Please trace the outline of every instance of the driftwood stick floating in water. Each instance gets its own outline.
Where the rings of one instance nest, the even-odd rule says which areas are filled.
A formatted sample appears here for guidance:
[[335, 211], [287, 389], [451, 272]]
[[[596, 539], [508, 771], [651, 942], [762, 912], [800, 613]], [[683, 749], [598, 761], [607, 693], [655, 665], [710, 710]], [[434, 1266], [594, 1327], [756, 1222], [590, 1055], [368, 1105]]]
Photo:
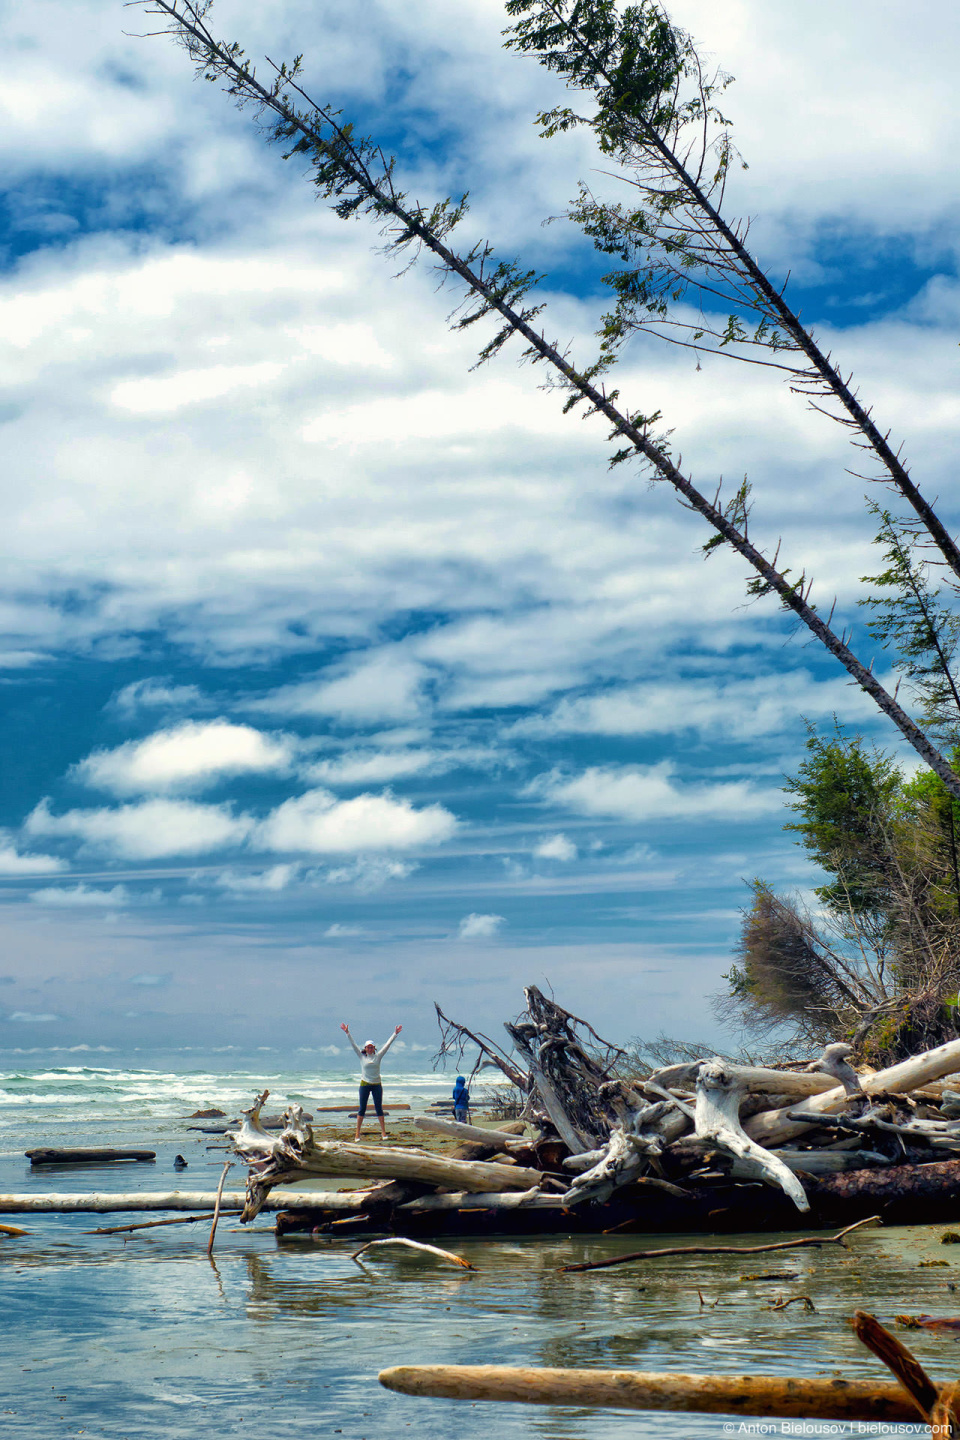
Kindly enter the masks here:
[[484, 1400], [539, 1404], [774, 1417], [900, 1423], [917, 1421], [916, 1407], [898, 1384], [821, 1378], [738, 1375], [692, 1375], [622, 1370], [539, 1369], [504, 1366], [421, 1365], [392, 1367], [378, 1374], [383, 1387], [406, 1394], [478, 1401]]
[[465, 1270], [476, 1272], [477, 1268], [456, 1254], [435, 1246], [400, 1237], [390, 1237], [370, 1241], [350, 1257], [356, 1262], [360, 1264], [360, 1257], [371, 1249], [387, 1246], [399, 1246], [430, 1254], [452, 1263]]
[[186, 1224], [206, 1220], [209, 1216], [209, 1211], [199, 1214], [169, 1218], [144, 1222], [138, 1222], [119, 1226], [101, 1227], [80, 1232], [84, 1234], [116, 1234], [137, 1231], [145, 1229]]
[[233, 1166], [233, 1162], [225, 1162], [216, 1194], [212, 1223], [207, 1248], [207, 1256], [212, 1256], [220, 1212], [225, 1181], [228, 1172]]
[[0, 1225], [0, 1235], [11, 1237], [20, 1237], [28, 1235], [31, 1232], [15, 1226], [5, 1225]]
[[84, 1163], [95, 1163], [115, 1161], [154, 1161], [157, 1153], [146, 1149], [84, 1148], [35, 1148], [24, 1153], [33, 1166], [59, 1164]]
[[637, 1260], [679, 1255], [725, 1254], [743, 1255], [797, 1248], [816, 1247], [828, 1244], [844, 1245], [846, 1236], [863, 1226], [879, 1222], [880, 1217], [874, 1216], [859, 1221], [830, 1236], [813, 1236], [787, 1241], [744, 1247], [708, 1245], [700, 1246], [665, 1247], [634, 1252], [593, 1262], [584, 1262], [560, 1267], [562, 1274], [606, 1268]]

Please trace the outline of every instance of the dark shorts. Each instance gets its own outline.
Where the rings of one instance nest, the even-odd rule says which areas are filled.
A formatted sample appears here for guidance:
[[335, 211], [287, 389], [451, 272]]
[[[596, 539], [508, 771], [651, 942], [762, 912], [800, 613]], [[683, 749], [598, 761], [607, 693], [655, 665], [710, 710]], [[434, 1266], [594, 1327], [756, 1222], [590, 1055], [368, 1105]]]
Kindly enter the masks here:
[[382, 1084], [371, 1084], [362, 1081], [359, 1087], [359, 1118], [363, 1118], [366, 1112], [368, 1101], [372, 1097], [377, 1117], [383, 1117], [382, 1097], [383, 1089]]

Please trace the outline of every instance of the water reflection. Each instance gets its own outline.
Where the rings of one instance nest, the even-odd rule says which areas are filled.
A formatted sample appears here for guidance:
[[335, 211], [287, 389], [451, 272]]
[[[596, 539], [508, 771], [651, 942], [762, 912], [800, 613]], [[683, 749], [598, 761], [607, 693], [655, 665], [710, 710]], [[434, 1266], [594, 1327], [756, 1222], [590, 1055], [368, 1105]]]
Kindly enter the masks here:
[[[4, 1416], [4, 1436], [64, 1435], [82, 1430], [111, 1440], [195, 1440], [197, 1433], [252, 1435], [280, 1431], [296, 1440], [337, 1429], [354, 1440], [392, 1440], [416, 1429], [419, 1440], [487, 1440], [492, 1427], [499, 1439], [602, 1440], [678, 1433], [693, 1440], [722, 1435], [722, 1420], [516, 1406], [496, 1407], [414, 1400], [380, 1391], [375, 1372], [392, 1364], [445, 1362], [874, 1376], [879, 1366], [856, 1342], [847, 1322], [855, 1307], [868, 1308], [887, 1321], [899, 1312], [960, 1313], [958, 1262], [944, 1264], [938, 1229], [859, 1232], [848, 1251], [836, 1246], [756, 1256], [673, 1256], [594, 1273], [561, 1274], [562, 1264], [637, 1248], [635, 1236], [457, 1241], [457, 1248], [480, 1272], [459, 1274], [416, 1252], [387, 1249], [361, 1268], [350, 1259], [356, 1240], [278, 1244], [269, 1232], [219, 1228], [215, 1259], [205, 1256], [208, 1225], [162, 1228], [125, 1237], [84, 1235], [92, 1217], [28, 1217], [31, 1235], [1, 1243], [0, 1268], [8, 1333], [17, 1336], [2, 1357], [15, 1416]], [[913, 1331], [908, 1343], [939, 1379], [954, 1375], [960, 1355], [957, 1339], [946, 1333]], [[770, 1310], [771, 1299], [808, 1294], [816, 1310]]]

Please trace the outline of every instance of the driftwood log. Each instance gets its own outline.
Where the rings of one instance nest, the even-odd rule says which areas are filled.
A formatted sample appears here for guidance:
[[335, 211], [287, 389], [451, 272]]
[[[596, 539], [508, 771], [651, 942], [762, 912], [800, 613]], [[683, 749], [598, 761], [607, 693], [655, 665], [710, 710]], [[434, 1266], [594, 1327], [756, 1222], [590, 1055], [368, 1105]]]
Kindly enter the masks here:
[[605, 1407], [636, 1410], [678, 1411], [763, 1417], [808, 1418], [854, 1422], [917, 1423], [918, 1411], [908, 1394], [896, 1383], [834, 1379], [744, 1375], [724, 1376], [606, 1370], [537, 1369], [506, 1366], [421, 1365], [393, 1367], [380, 1372], [378, 1379], [385, 1388], [409, 1395], [536, 1404]]
[[101, 1163], [119, 1161], [152, 1161], [156, 1159], [156, 1151], [143, 1149], [83, 1148], [35, 1148], [24, 1153], [30, 1160], [32, 1166], [72, 1164]]
[[546, 1178], [541, 1172], [514, 1164], [456, 1160], [426, 1152], [380, 1145], [376, 1150], [356, 1143], [316, 1140], [299, 1107], [289, 1109], [285, 1128], [278, 1137], [269, 1136], [259, 1124], [259, 1115], [265, 1096], [260, 1096], [245, 1114], [242, 1130], [231, 1135], [237, 1152], [251, 1167], [247, 1187], [247, 1201], [240, 1220], [244, 1224], [256, 1216], [272, 1188], [315, 1176], [379, 1178], [416, 1181], [474, 1192], [497, 1192], [528, 1189], [541, 1184]]

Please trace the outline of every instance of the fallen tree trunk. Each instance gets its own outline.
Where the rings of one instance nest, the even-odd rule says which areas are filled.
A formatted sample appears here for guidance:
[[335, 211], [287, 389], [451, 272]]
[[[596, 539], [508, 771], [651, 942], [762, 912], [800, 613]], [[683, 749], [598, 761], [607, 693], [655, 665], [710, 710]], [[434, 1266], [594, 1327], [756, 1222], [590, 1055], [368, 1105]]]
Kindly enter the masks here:
[[524, 1367], [435, 1365], [393, 1367], [380, 1372], [379, 1380], [383, 1387], [406, 1394], [478, 1401], [491, 1400], [533, 1404], [610, 1407], [619, 1409], [676, 1411], [768, 1417], [809, 1418], [844, 1421], [917, 1423], [918, 1411], [900, 1384], [836, 1379], [743, 1375], [724, 1376], [606, 1370], [533, 1369]]
[[473, 1144], [484, 1144], [499, 1145], [504, 1148], [528, 1148], [533, 1142], [508, 1131], [491, 1129], [438, 1118], [433, 1116], [419, 1116], [414, 1119], [414, 1126], [430, 1133], [437, 1133], [466, 1141]]
[[118, 1161], [152, 1161], [156, 1159], [156, 1152], [145, 1149], [81, 1148], [37, 1148], [25, 1152], [26, 1157], [30, 1159], [32, 1166], [83, 1163], [100, 1163]]
[[[836, 1087], [836, 1080], [832, 1075], [814, 1072], [782, 1071], [764, 1067], [747, 1066], [725, 1062], [734, 1070], [745, 1089], [752, 1093], [780, 1094], [802, 1096], [809, 1096], [829, 1091]], [[666, 1089], [694, 1090], [702, 1060], [665, 1067], [652, 1073], [647, 1081], [637, 1082], [641, 1087], [650, 1082]]]
[[[0, 1213], [51, 1213], [137, 1211], [183, 1211], [202, 1210], [213, 1211], [216, 1201], [216, 1191], [202, 1192], [158, 1192], [107, 1193], [103, 1192], [0, 1194]], [[313, 1208], [358, 1209], [360, 1203], [356, 1197], [365, 1196], [370, 1192], [351, 1192], [348, 1196], [343, 1194], [278, 1189], [264, 1203], [264, 1209]], [[232, 1191], [223, 1193], [221, 1211], [242, 1211], [247, 1197], [241, 1192]]]
[[[960, 1070], [960, 1040], [955, 1040], [861, 1079], [861, 1087], [865, 1095], [902, 1094]], [[778, 1145], [811, 1129], [811, 1124], [791, 1120], [788, 1112], [797, 1106], [791, 1105], [756, 1115], [746, 1122], [745, 1130], [749, 1137], [766, 1147]], [[841, 1085], [810, 1098], [804, 1104], [804, 1110], [810, 1113], [835, 1113], [849, 1104], [849, 1097]]]

